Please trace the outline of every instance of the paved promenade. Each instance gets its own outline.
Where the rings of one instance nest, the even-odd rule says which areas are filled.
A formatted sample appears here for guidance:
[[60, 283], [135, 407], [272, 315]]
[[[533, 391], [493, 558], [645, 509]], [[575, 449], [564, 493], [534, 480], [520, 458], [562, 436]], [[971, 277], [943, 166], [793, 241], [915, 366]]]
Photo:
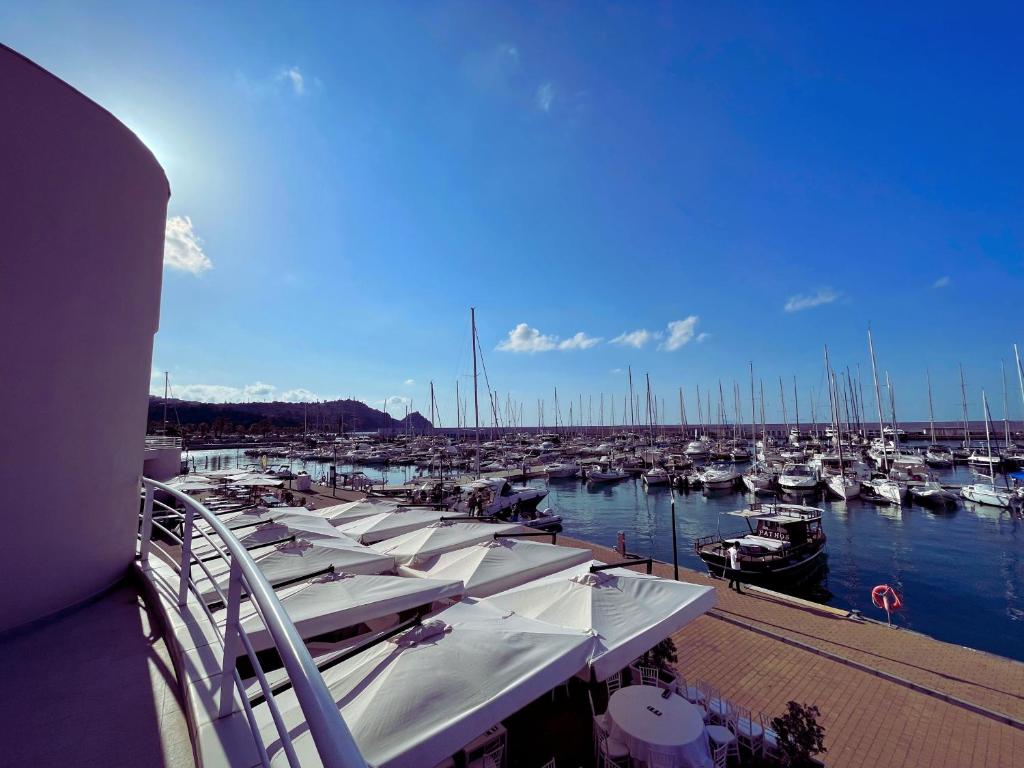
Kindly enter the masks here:
[[[717, 607], [675, 635], [680, 673], [690, 681], [703, 680], [717, 686], [725, 697], [751, 709], [778, 715], [790, 699], [819, 706], [826, 731], [827, 763], [830, 768], [924, 766], [1024, 766], [1024, 664], [869, 621], [850, 620], [845, 612], [752, 589], [740, 596], [728, 589], [726, 583], [688, 569], [680, 569], [680, 579], [717, 587]], [[591, 548], [598, 560], [613, 562], [621, 559], [615, 551], [559, 535], [558, 544]], [[672, 578], [672, 566], [656, 562], [655, 574]]]

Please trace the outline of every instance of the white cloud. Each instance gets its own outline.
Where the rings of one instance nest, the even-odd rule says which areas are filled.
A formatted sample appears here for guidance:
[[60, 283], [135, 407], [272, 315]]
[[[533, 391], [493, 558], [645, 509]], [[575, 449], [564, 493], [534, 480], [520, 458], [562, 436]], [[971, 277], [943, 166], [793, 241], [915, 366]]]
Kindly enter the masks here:
[[933, 287], [939, 289], [947, 287], [951, 284], [951, 278], [947, 275], [939, 278], [933, 283]]
[[199, 384], [175, 385], [171, 391], [172, 397], [185, 400], [204, 402], [236, 402], [242, 399], [242, 390], [236, 387], [221, 385]]
[[304, 388], [295, 388], [283, 392], [280, 397], [284, 402], [310, 402], [322, 399], [316, 393]]
[[519, 323], [514, 329], [508, 332], [508, 337], [497, 345], [496, 350], [503, 351], [530, 354], [555, 350], [591, 349], [603, 340], [599, 337], [591, 337], [583, 332], [579, 332], [568, 338], [561, 341], [558, 336], [543, 334], [537, 329], [531, 327], [526, 323]]
[[555, 89], [552, 82], [544, 82], [536, 89], [535, 100], [538, 109], [544, 112], [549, 112], [555, 97]]
[[611, 369], [610, 373], [615, 374], [620, 374], [624, 371], [620, 368], [613, 368], [615, 369]]
[[254, 399], [256, 400], [267, 399], [273, 396], [275, 391], [274, 385], [269, 384], [257, 381], [256, 383], [246, 385], [242, 391], [243, 396], [247, 399]]
[[305, 92], [305, 80], [298, 66], [293, 66], [281, 70], [277, 75], [276, 80], [286, 82], [290, 84], [296, 96], [302, 96]]
[[405, 386], [412, 386], [416, 383], [414, 379], [410, 378], [409, 378], [404, 381]]
[[603, 338], [597, 337], [589, 337], [583, 332], [577, 332], [576, 334], [558, 343], [558, 348], [562, 350], [581, 349], [589, 349], [595, 346], [601, 342]]
[[707, 332], [703, 332], [698, 334], [696, 338], [697, 343], [702, 343], [706, 340], [711, 337], [711, 334]]
[[195, 233], [189, 216], [175, 216], [168, 219], [165, 226], [164, 263], [167, 267], [192, 273], [198, 275], [212, 268], [213, 264], [203, 250], [202, 241]]
[[661, 347], [667, 351], [673, 351], [677, 350], [691, 341], [695, 335], [695, 328], [699, 320], [698, 316], [692, 315], [682, 320], [671, 321], [667, 324], [668, 336]]
[[390, 396], [383, 401], [386, 406], [393, 406], [397, 405], [402, 406], [411, 406], [412, 400], [411, 398], [403, 396]]
[[653, 339], [658, 337], [660, 334], [643, 329], [638, 329], [633, 331], [624, 333], [610, 340], [610, 343], [622, 346], [630, 346], [639, 349], [643, 347]]
[[790, 297], [784, 307], [785, 312], [792, 313], [835, 302], [841, 295], [830, 288], [819, 288], [815, 294], [798, 294]]

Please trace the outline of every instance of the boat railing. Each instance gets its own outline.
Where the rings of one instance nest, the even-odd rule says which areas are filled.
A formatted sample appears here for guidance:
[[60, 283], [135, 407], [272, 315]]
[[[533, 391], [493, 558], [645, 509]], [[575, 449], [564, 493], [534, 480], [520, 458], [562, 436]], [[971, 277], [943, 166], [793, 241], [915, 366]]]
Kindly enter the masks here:
[[145, 435], [145, 449], [150, 450], [169, 448], [182, 448], [182, 438], [178, 436], [152, 435]]
[[[766, 561], [783, 560], [789, 558], [805, 549], [808, 549], [819, 543], [822, 533], [816, 533], [809, 536], [807, 540], [799, 544], [790, 545], [779, 551], [766, 551], [765, 553], [756, 555], [756, 559], [761, 562]], [[694, 542], [694, 550], [699, 553], [704, 547], [714, 544], [723, 544], [726, 540], [741, 539], [751, 534], [748, 530], [731, 534], [721, 535], [717, 534], [696, 538]], [[748, 554], [741, 554], [741, 557], [755, 557]]]
[[[237, 693], [262, 762], [269, 767], [270, 759], [237, 664], [242, 652], [249, 658], [288, 764], [294, 768], [300, 765], [292, 740], [259, 659], [241, 621], [241, 604], [246, 599], [255, 607], [285, 669], [322, 764], [336, 768], [366, 768], [366, 764], [301, 636], [265, 577], [243, 545], [214, 512], [185, 493], [155, 480], [142, 478], [143, 503], [140, 516], [139, 559], [145, 567], [156, 545], [169, 563], [175, 563], [174, 555], [153, 538], [154, 532], [181, 548], [176, 567], [180, 574], [177, 595], [178, 605], [186, 606], [190, 591], [197, 599], [224, 648], [218, 704], [220, 718], [231, 714]], [[192, 576], [194, 565], [204, 574], [224, 609], [222, 622], [217, 620]], [[218, 558], [228, 565], [227, 582], [223, 589], [210, 569]], [[192, 548], [197, 535], [212, 548], [214, 556], [197, 557]], [[171, 496], [175, 506], [156, 499], [157, 491]]]

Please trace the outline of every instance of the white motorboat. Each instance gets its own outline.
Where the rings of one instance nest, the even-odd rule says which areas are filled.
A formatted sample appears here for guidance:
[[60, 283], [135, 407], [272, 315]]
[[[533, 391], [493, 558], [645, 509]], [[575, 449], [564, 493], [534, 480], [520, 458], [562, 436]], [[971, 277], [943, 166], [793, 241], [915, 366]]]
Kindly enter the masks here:
[[685, 456], [691, 459], [698, 459], [705, 458], [710, 455], [711, 445], [706, 436], [702, 438], [689, 442], [684, 451]]
[[665, 469], [658, 467], [654, 467], [643, 473], [642, 478], [646, 486], [659, 485], [667, 485], [670, 481], [669, 473]]
[[894, 480], [883, 478], [861, 481], [861, 496], [867, 499], [902, 506], [907, 494], [906, 485]]
[[778, 480], [780, 488], [785, 492], [807, 492], [814, 491], [818, 486], [820, 479], [818, 473], [812, 468], [806, 464], [800, 463], [787, 463], [780, 474]]
[[993, 483], [983, 483], [965, 484], [961, 489], [961, 494], [963, 498], [976, 503], [994, 507], [1009, 508], [1013, 492], [1009, 490], [997, 488]]
[[925, 461], [928, 466], [935, 468], [944, 468], [953, 467], [954, 459], [952, 452], [947, 446], [937, 445], [929, 445], [925, 454]]
[[861, 481], [849, 474], [844, 473], [825, 476], [825, 486], [829, 493], [842, 500], [846, 500], [857, 497], [860, 493], [861, 487]]
[[544, 467], [543, 471], [549, 479], [556, 478], [560, 479], [577, 477], [580, 472], [580, 468], [579, 464], [568, 462], [550, 464]]
[[622, 469], [617, 467], [609, 467], [596, 466], [588, 469], [586, 477], [589, 484], [608, 482], [616, 482], [624, 480], [630, 477], [629, 473]]
[[923, 483], [910, 486], [907, 491], [914, 502], [927, 506], [955, 506], [957, 499], [956, 495], [934, 480], [928, 480]]
[[548, 507], [538, 512], [534, 509], [523, 512], [517, 515], [512, 516], [508, 521], [532, 528], [542, 530], [560, 527], [563, 519], [561, 515], [556, 513], [552, 508]]
[[451, 505], [452, 510], [466, 514], [475, 514], [479, 516], [496, 516], [500, 514], [517, 511], [521, 513], [537, 507], [541, 500], [547, 496], [547, 490], [525, 486], [513, 486], [505, 478], [480, 478], [461, 488], [459, 496]]
[[968, 456], [967, 461], [969, 465], [990, 469], [994, 469], [1001, 464], [1001, 457], [996, 454], [991, 454], [974, 451]]
[[756, 494], [770, 492], [775, 480], [775, 473], [766, 468], [763, 464], [758, 463], [753, 466], [746, 472], [742, 476], [743, 483], [748, 492]]
[[721, 464], [716, 464], [704, 470], [700, 475], [701, 482], [705, 489], [712, 490], [720, 490], [729, 489], [733, 487], [740, 476], [732, 466]]

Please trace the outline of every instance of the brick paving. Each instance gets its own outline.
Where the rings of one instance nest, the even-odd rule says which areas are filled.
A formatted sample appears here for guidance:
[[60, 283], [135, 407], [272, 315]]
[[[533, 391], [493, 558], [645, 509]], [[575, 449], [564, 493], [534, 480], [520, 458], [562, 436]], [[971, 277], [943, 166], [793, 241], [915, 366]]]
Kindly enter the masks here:
[[[826, 733], [826, 763], [831, 767], [900, 766], [1024, 766], [1024, 726], [1006, 723], [1002, 717], [1024, 724], [1024, 664], [873, 622], [850, 620], [844, 612], [752, 589], [740, 596], [727, 589], [725, 582], [681, 567], [680, 578], [717, 588], [717, 607], [673, 636], [678, 652], [680, 673], [691, 682], [701, 679], [719, 688], [725, 698], [756, 711], [779, 714], [790, 699], [818, 706]], [[590, 548], [598, 559], [609, 563], [621, 559], [612, 549], [560, 536], [559, 544]], [[671, 565], [655, 563], [655, 574], [672, 577]], [[975, 706], [998, 714], [998, 718], [971, 710]], [[964, 703], [951, 702], [941, 697], [954, 697]], [[871, 673], [878, 669], [891, 679]]]

